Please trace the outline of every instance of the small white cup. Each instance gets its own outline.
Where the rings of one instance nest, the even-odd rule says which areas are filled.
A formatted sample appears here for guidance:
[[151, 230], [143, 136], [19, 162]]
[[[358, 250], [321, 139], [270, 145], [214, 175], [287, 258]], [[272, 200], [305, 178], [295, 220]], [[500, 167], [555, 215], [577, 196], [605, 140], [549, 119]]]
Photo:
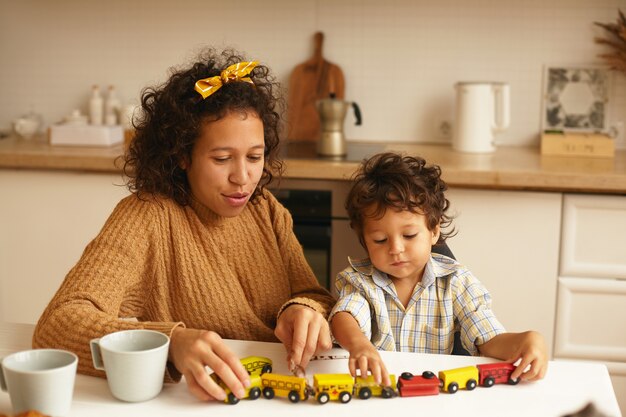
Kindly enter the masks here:
[[30, 139], [37, 134], [40, 126], [40, 121], [33, 117], [24, 117], [18, 119], [14, 121], [14, 129], [22, 138], [26, 139]]
[[71, 407], [78, 359], [76, 355], [68, 351], [51, 349], [37, 349], [14, 353], [4, 358], [0, 363], [0, 386], [3, 391], [8, 391], [15, 414], [30, 410], [36, 410], [44, 414], [54, 416], [63, 416], [68, 415]]
[[162, 389], [169, 346], [169, 336], [156, 331], [139, 329], [115, 332], [98, 339], [91, 340], [90, 344], [94, 368], [105, 371], [111, 393], [119, 400], [130, 402], [139, 402], [148, 400], [157, 396]]

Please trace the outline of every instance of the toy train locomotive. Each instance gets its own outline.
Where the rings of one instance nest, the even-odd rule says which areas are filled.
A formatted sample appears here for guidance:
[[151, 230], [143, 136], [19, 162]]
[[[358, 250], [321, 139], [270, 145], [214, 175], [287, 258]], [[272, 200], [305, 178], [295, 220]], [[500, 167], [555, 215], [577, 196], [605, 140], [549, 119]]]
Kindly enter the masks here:
[[[409, 372], [403, 372], [396, 382], [395, 375], [390, 375], [391, 385], [385, 386], [376, 383], [372, 375], [353, 377], [349, 374], [313, 374], [313, 386], [309, 385], [306, 378], [272, 373], [272, 360], [263, 357], [251, 356], [240, 360], [250, 375], [251, 385], [246, 390], [244, 398], [255, 400], [262, 395], [266, 398], [283, 397], [294, 403], [308, 400], [311, 396], [323, 405], [331, 400], [347, 403], [355, 396], [361, 399], [367, 399], [373, 396], [385, 398], [435, 395], [442, 391], [454, 394], [460, 389], [473, 390], [478, 385], [486, 387], [504, 383], [515, 385], [520, 380], [513, 380], [510, 376], [515, 368], [513, 364], [504, 362], [484, 364], [440, 371], [438, 376], [428, 370], [417, 376]], [[240, 401], [213, 372], [210, 376], [227, 392], [226, 403], [235, 404]]]

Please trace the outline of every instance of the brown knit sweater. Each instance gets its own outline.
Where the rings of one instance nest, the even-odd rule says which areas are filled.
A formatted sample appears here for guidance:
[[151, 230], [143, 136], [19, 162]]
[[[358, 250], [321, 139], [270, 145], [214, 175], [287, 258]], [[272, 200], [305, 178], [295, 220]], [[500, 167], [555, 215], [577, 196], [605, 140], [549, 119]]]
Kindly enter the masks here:
[[[249, 203], [241, 214], [233, 218], [220, 217], [196, 201], [185, 208], [168, 199], [141, 200], [135, 195], [124, 198], [116, 207], [99, 234], [86, 248], [80, 260], [70, 272], [40, 318], [34, 333], [33, 344], [34, 348], [51, 347], [71, 350], [79, 356], [79, 372], [101, 376], [92, 366], [89, 341], [115, 331], [140, 328], [157, 330], [169, 335], [174, 328], [182, 323], [189, 328], [214, 330], [224, 338], [248, 340], [277, 341], [273, 332], [280, 308], [293, 302], [309, 306], [326, 316], [334, 303], [332, 296], [319, 285], [292, 230], [292, 219], [289, 213], [269, 192], [266, 199], [259, 199], [258, 205]], [[178, 380], [180, 375], [170, 366], [171, 377]]]

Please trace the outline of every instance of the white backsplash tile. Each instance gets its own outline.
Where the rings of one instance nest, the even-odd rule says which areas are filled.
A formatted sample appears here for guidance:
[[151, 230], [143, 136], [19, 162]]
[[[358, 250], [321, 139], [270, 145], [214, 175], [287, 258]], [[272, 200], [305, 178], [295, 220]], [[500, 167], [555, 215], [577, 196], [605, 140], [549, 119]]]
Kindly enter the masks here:
[[[294, 66], [311, 56], [313, 33], [318, 30], [325, 32], [324, 57], [342, 67], [346, 81], [346, 98], [358, 102], [363, 112], [363, 126], [353, 126], [349, 117], [345, 126], [348, 140], [437, 141], [440, 120], [454, 121], [454, 82], [474, 80], [503, 81], [511, 84], [511, 127], [496, 138], [500, 145], [538, 144], [541, 115], [543, 65], [582, 65], [603, 64], [596, 55], [606, 50], [592, 40], [603, 32], [593, 22], [615, 22], [618, 8], [626, 11], [626, 0], [470, 0], [444, 0], [435, 2], [423, 0], [290, 0], [211, 2], [185, 0], [173, 3], [165, 0], [127, 2], [119, 0], [96, 3], [31, 1], [1, 3], [0, 10], [2, 66], [0, 112], [0, 128], [9, 128], [12, 120], [32, 109], [43, 114], [47, 124], [58, 121], [77, 107], [85, 110], [91, 84], [115, 84], [125, 102], [137, 101], [142, 87], [165, 80], [168, 68], [186, 62], [204, 45], [233, 46], [270, 65], [285, 85]], [[610, 98], [610, 121], [626, 120], [626, 76], [616, 73]]]

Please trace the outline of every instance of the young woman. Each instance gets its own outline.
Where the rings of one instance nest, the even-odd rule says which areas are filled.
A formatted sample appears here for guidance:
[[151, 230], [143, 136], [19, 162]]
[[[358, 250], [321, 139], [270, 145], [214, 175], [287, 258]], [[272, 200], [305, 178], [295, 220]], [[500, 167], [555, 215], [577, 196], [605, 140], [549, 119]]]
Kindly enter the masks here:
[[208, 375], [204, 366], [212, 368], [239, 398], [251, 381], [238, 359], [227, 347], [221, 338], [284, 342], [291, 363], [305, 367], [315, 351], [332, 347], [326, 317], [334, 302], [330, 294], [319, 285], [293, 232], [291, 215], [265, 188], [283, 168], [277, 157], [279, 117], [277, 87], [267, 67], [246, 61], [232, 50], [219, 53], [209, 49], [190, 67], [173, 71], [168, 81], [158, 87], [146, 89], [142, 96], [143, 117], [136, 124], [136, 134], [125, 157], [125, 171], [132, 194], [119, 203], [96, 238], [87, 247], [40, 318], [33, 338], [33, 347], [53, 347], [71, 350], [80, 355], [79, 372], [103, 376], [91, 366], [89, 340], [115, 331], [141, 328], [158, 330], [171, 336], [167, 379], [177, 381], [184, 375], [190, 390], [197, 398], [224, 400], [225, 393]]

